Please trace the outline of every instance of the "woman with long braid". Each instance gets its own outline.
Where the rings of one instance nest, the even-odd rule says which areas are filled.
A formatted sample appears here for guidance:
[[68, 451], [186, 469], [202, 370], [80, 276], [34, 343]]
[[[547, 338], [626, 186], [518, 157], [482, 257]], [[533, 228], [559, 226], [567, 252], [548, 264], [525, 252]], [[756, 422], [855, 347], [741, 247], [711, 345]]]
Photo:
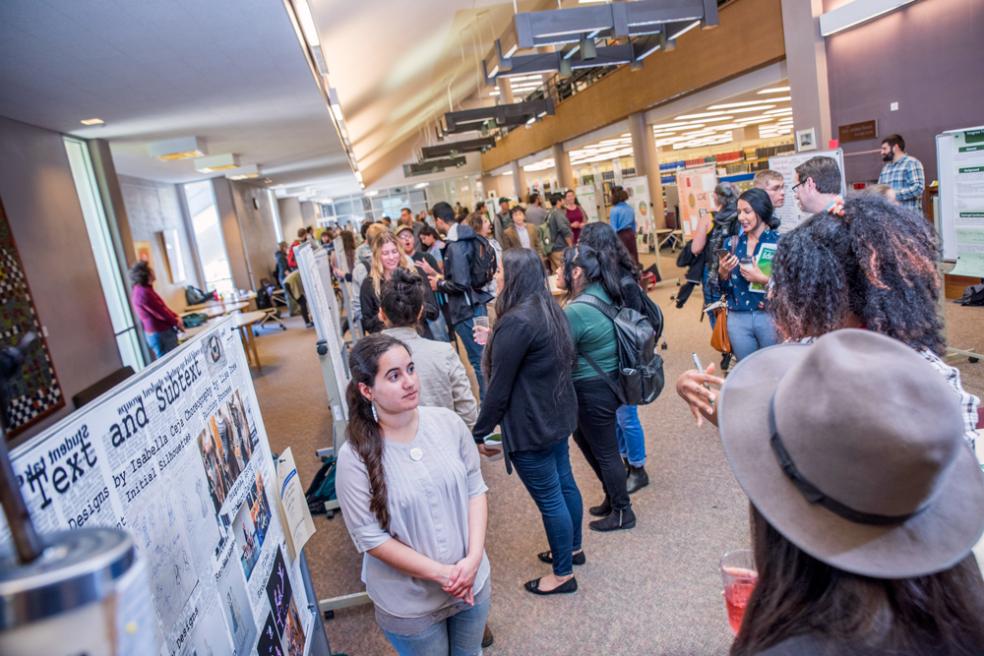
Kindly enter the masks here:
[[356, 548], [364, 554], [362, 577], [374, 605], [378, 624], [400, 656], [421, 654], [480, 655], [483, 632], [489, 611], [491, 592], [490, 569], [484, 546], [487, 519], [486, 486], [481, 474], [478, 450], [465, 423], [449, 409], [419, 406], [419, 384], [410, 352], [404, 344], [391, 336], [379, 334], [363, 338], [353, 347], [349, 360], [352, 377], [347, 390], [349, 421], [346, 442], [339, 451], [336, 487], [345, 523]]

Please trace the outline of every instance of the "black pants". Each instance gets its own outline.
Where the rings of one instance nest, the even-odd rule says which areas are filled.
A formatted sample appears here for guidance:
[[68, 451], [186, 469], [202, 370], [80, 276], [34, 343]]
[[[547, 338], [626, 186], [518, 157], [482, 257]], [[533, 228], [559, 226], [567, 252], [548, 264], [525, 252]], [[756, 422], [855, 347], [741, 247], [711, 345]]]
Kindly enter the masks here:
[[620, 403], [614, 392], [603, 378], [592, 378], [585, 380], [579, 380], [574, 382], [578, 403], [578, 416], [574, 439], [603, 486], [605, 494], [610, 499], [613, 510], [625, 510], [631, 506], [626, 486], [626, 469], [619, 452], [616, 433], [616, 411]]

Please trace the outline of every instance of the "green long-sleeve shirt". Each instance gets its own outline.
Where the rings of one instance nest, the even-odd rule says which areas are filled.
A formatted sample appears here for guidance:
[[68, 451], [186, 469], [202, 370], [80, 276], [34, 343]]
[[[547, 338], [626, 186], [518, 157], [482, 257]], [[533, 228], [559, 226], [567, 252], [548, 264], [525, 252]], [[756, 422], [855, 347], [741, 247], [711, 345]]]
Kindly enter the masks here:
[[[608, 373], [616, 371], [618, 367], [617, 342], [613, 322], [599, 310], [589, 305], [572, 301], [563, 309], [569, 322], [575, 347], [578, 354], [577, 362], [571, 378], [576, 381], [598, 377], [598, 373], [582, 355], [588, 354], [602, 370]], [[581, 294], [590, 294], [607, 303], [612, 303], [610, 298], [599, 283], [592, 283]]]

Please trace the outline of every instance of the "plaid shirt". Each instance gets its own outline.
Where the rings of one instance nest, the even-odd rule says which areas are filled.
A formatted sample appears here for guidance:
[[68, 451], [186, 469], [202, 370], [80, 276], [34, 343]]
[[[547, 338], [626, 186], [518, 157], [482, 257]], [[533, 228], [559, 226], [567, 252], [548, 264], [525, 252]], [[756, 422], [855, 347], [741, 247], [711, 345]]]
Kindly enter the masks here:
[[878, 183], [890, 185], [895, 191], [897, 200], [902, 206], [922, 212], [922, 198], [925, 187], [925, 178], [923, 165], [915, 158], [904, 154], [899, 160], [885, 164], [879, 176]]
[[948, 384], [959, 394], [961, 401], [961, 408], [965, 431], [964, 435], [972, 450], [975, 448], [975, 441], [977, 436], [978, 410], [980, 399], [964, 390], [960, 380], [960, 373], [958, 369], [950, 366], [934, 353], [927, 350], [921, 349], [916, 351], [942, 375]]

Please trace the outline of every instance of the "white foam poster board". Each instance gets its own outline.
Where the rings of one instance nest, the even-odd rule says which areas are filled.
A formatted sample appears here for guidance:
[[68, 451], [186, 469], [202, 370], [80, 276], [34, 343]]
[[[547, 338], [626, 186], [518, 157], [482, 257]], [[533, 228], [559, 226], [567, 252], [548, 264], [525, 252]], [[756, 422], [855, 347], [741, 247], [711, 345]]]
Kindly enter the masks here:
[[808, 218], [811, 214], [801, 211], [797, 203], [793, 187], [796, 183], [795, 168], [810, 159], [817, 156], [830, 157], [836, 160], [841, 174], [841, 188], [839, 193], [843, 196], [846, 192], [846, 183], [844, 175], [844, 162], [842, 149], [835, 150], [802, 152], [785, 155], [770, 157], [769, 162], [769, 168], [782, 174], [784, 179], [785, 198], [783, 206], [774, 213], [781, 218], [780, 233], [785, 233], [793, 229]]
[[937, 228], [941, 239], [944, 260], [956, 260], [956, 265], [950, 274], [984, 278], [984, 126], [942, 133], [936, 137], [939, 178], [939, 210], [937, 214]]
[[[240, 337], [226, 318], [154, 364], [12, 452], [13, 466], [33, 519], [41, 532], [90, 526], [117, 526], [132, 534], [140, 558], [146, 562], [163, 655], [222, 654], [276, 654], [300, 656], [308, 652], [315, 615], [310, 612], [299, 562], [290, 560], [276, 506], [277, 479], [269, 445]], [[0, 517], [0, 545], [10, 549], [9, 529]]]

